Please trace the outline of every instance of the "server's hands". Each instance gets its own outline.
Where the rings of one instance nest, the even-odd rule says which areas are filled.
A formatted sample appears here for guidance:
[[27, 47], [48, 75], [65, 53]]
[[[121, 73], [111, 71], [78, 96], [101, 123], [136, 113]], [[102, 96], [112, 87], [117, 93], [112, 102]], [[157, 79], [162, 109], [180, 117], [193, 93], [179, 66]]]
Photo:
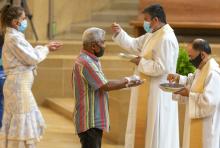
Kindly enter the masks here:
[[179, 95], [188, 97], [189, 95], [189, 91], [186, 87], [182, 89], [179, 91], [173, 93], [175, 94], [179, 94]]

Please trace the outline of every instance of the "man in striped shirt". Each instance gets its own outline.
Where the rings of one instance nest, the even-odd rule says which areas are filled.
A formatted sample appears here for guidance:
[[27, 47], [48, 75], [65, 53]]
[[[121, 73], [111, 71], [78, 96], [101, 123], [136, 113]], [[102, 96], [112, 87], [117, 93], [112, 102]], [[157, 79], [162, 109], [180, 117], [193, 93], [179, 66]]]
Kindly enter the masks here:
[[75, 97], [76, 101], [75, 108], [75, 122], [78, 135], [83, 148], [101, 148], [101, 142], [103, 130], [108, 132], [110, 124], [109, 122], [108, 99], [108, 95], [107, 91], [121, 89], [121, 88], [137, 86], [144, 82], [137, 78], [135, 79], [131, 79], [128, 77], [119, 80], [109, 81], [106, 79], [104, 74], [103, 74], [99, 59], [99, 57], [103, 56], [105, 48], [105, 31], [101, 29], [92, 27], [86, 30], [83, 34], [82, 40], [83, 42], [83, 48], [80, 54], [77, 58], [74, 65], [73, 70], [73, 84], [75, 92]]

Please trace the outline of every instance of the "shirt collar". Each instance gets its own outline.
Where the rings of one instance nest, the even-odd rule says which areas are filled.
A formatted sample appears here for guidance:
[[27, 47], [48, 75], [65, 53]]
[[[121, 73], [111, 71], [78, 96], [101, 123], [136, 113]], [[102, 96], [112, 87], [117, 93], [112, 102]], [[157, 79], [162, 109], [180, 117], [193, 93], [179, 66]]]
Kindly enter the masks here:
[[159, 34], [163, 32], [173, 32], [173, 29], [171, 28], [169, 24], [165, 24], [165, 25], [153, 33], [154, 35]]
[[6, 30], [6, 32], [14, 34], [18, 34], [24, 37], [24, 34], [21, 32], [13, 28], [9, 27], [7, 27]]
[[81, 53], [85, 54], [90, 57], [94, 60], [98, 62], [99, 60], [100, 59], [93, 54], [83, 49], [82, 48]]
[[167, 24], [162, 27], [164, 31], [171, 32], [173, 32], [173, 30], [169, 24]]

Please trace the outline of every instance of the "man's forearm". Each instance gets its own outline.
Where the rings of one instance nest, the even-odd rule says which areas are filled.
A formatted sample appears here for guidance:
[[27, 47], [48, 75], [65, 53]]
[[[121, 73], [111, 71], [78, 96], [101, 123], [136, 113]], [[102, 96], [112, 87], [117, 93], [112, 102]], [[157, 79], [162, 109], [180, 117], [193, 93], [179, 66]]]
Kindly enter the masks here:
[[124, 79], [120, 79], [122, 80], [114, 80], [110, 81], [106, 84], [100, 88], [100, 90], [107, 91], [116, 90], [120, 89], [125, 88], [127, 83], [128, 83], [128, 80]]

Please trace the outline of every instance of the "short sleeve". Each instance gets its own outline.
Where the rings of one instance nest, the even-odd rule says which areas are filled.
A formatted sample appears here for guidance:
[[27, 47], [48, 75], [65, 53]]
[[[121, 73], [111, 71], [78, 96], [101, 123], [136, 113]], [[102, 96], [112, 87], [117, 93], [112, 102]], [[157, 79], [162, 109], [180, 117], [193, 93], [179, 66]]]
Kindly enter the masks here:
[[92, 62], [87, 62], [89, 63], [85, 63], [82, 71], [83, 77], [88, 81], [89, 85], [91, 85], [95, 90], [98, 89], [104, 85], [108, 82], [104, 75], [104, 74], [101, 69], [102, 68], [99, 68], [96, 64]]

